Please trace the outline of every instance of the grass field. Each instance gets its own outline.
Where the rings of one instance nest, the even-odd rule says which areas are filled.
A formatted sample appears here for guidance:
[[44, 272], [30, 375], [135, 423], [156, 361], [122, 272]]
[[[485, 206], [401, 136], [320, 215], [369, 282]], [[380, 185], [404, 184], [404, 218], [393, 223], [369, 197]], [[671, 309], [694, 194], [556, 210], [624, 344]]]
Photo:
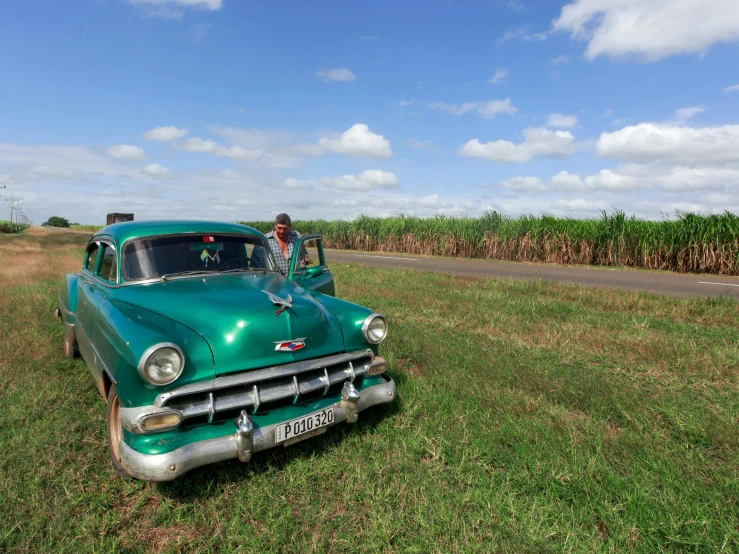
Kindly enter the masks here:
[[29, 227], [25, 224], [20, 224], [12, 223], [8, 220], [0, 220], [0, 233], [16, 233], [21, 232]]
[[76, 230], [95, 232], [99, 230], [105, 226], [101, 225], [87, 225], [75, 224], [71, 224], [70, 227], [71, 229]]
[[62, 329], [52, 316], [60, 276], [79, 267], [86, 236], [33, 229], [27, 235], [0, 238], [0, 551], [15, 552], [638, 552], [739, 552], [739, 309], [734, 301], [674, 299], [539, 282], [463, 279], [446, 276], [332, 264], [339, 296], [371, 307], [389, 317], [391, 331], [383, 349], [400, 394], [396, 404], [362, 413], [358, 425], [338, 427], [311, 441], [258, 454], [248, 466], [232, 461], [196, 470], [169, 485], [117, 480], [109, 465], [104, 432], [105, 408], [82, 361], [62, 358]]

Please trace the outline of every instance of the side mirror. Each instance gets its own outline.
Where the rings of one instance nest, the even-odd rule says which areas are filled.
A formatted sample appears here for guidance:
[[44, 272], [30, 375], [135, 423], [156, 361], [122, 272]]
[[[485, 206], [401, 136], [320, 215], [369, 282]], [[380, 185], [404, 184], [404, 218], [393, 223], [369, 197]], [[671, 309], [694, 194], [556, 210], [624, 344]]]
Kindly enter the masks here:
[[313, 267], [307, 268], [303, 274], [304, 278], [313, 278], [318, 276], [322, 274], [324, 269], [320, 266], [315, 266]]

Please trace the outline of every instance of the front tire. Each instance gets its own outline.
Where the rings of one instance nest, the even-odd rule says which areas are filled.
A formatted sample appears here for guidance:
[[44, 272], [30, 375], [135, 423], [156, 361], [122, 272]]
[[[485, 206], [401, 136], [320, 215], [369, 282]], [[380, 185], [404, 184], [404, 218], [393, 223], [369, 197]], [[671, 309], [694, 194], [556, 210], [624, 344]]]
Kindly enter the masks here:
[[109, 391], [107, 401], [107, 416], [106, 420], [107, 424], [108, 446], [111, 458], [113, 468], [117, 475], [124, 478], [130, 478], [132, 477], [123, 467], [121, 463], [120, 450], [120, 445], [122, 441], [122, 425], [120, 419], [120, 401], [114, 384]]

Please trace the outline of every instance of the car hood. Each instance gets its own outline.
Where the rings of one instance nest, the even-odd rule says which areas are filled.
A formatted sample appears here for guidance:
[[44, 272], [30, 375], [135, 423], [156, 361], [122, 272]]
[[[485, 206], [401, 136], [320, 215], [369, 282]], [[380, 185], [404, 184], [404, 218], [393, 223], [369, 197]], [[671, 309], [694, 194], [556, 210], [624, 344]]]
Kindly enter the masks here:
[[[203, 336], [211, 346], [217, 375], [281, 364], [333, 354], [344, 351], [342, 330], [337, 318], [301, 287], [279, 274], [245, 273], [176, 279], [144, 285], [122, 287], [117, 290], [116, 299], [152, 311], [185, 325]], [[282, 298], [292, 297], [292, 307], [276, 316], [277, 307], [263, 290]], [[275, 350], [277, 342], [304, 339], [305, 345], [302, 349], [287, 352]]]

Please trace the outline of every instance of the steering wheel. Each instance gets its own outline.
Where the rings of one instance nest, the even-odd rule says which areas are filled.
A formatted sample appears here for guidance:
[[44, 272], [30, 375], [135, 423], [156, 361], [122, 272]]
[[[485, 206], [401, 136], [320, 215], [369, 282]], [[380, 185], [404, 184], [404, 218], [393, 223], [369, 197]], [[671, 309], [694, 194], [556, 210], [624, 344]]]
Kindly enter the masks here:
[[[238, 256], [240, 257], [233, 257], [228, 260], [223, 262], [219, 265], [219, 269], [228, 269], [228, 265], [234, 262], [239, 261], [244, 261], [243, 265], [239, 266], [242, 268], [248, 268], [249, 264], [249, 257]], [[240, 267], [234, 266], [233, 270]]]

